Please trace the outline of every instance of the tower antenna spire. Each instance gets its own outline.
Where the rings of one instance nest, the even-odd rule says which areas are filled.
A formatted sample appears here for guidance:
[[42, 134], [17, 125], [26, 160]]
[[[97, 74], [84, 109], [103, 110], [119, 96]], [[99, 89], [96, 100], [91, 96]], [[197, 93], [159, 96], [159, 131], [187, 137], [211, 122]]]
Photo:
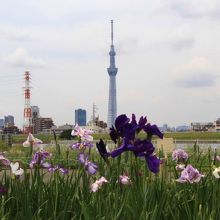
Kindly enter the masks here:
[[113, 20], [111, 20], [111, 45], [113, 45]]

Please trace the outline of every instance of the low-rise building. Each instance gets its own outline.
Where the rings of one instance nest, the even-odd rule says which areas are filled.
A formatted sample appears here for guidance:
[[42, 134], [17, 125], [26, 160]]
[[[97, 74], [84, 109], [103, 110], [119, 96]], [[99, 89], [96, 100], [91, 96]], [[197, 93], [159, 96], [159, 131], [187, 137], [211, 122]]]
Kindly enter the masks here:
[[215, 128], [215, 130], [218, 132], [220, 132], [220, 118], [219, 118], [214, 122]]
[[22, 132], [17, 128], [19, 127], [12, 125], [14, 126], [5, 126], [2, 131], [3, 131], [4, 134], [19, 134]]
[[210, 131], [214, 129], [215, 127], [214, 123], [212, 122], [194, 122], [192, 123], [191, 124], [192, 130], [195, 131]]
[[96, 117], [95, 120], [95, 125], [104, 129], [107, 128], [107, 123], [101, 120], [99, 120], [99, 117]]
[[60, 134], [64, 131], [69, 130], [74, 128], [73, 125], [65, 124], [66, 125], [56, 126], [52, 126], [50, 130], [50, 132], [51, 134], [54, 130], [56, 134]]
[[55, 125], [54, 124], [52, 118], [47, 118], [39, 117], [36, 122], [37, 124], [37, 128], [39, 133], [51, 132], [50, 131], [51, 127]]
[[10, 115], [6, 116], [4, 116], [4, 127], [10, 126], [14, 126], [15, 125], [14, 120], [14, 116]]
[[176, 131], [179, 132], [185, 132], [193, 130], [192, 129], [192, 127], [187, 125], [180, 125], [176, 127]]

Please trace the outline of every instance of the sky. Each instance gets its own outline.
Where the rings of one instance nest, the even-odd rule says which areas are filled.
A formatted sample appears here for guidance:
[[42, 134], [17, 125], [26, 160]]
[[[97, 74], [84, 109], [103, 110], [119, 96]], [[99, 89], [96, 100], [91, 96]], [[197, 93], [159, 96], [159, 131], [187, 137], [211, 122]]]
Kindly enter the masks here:
[[117, 100], [118, 114], [126, 114], [130, 117], [133, 112], [138, 117], [142, 115], [147, 116], [149, 122], [161, 125], [165, 123], [172, 126], [183, 125], [188, 125], [192, 122], [212, 122], [220, 117], [220, 63], [219, 59], [220, 51], [220, 0], [134, 0], [92, 0], [37, 0], [0, 0], [0, 119], [5, 115], [14, 115], [16, 125], [22, 128], [24, 101], [23, 91], [24, 81], [24, 72], [28, 70], [31, 74], [31, 105], [39, 105], [41, 117], [52, 117], [56, 125], [61, 125], [66, 123], [74, 124], [74, 110], [78, 108], [87, 109], [87, 120], [91, 118], [93, 102], [97, 107], [97, 114], [101, 120], [107, 121], [108, 95], [109, 77], [107, 71], [109, 66], [110, 34], [110, 20], [114, 19], [114, 40], [118, 73], [116, 77], [117, 85]]

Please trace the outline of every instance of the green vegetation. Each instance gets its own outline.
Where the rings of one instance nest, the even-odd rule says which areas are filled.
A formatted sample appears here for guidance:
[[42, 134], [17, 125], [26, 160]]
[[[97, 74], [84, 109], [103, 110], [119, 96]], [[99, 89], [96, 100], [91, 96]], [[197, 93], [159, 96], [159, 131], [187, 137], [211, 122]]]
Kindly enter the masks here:
[[7, 150], [8, 149], [5, 144], [5, 142], [0, 140], [0, 152], [3, 152]]
[[172, 132], [168, 133], [164, 133], [165, 137], [170, 138], [170, 137], [174, 139], [189, 140], [193, 140], [191, 139], [196, 140], [196, 139], [203, 140], [220, 140], [220, 132]]
[[[177, 139], [182, 140], [197, 140], [195, 139], [204, 140], [220, 140], [220, 132], [170, 132], [168, 133], [164, 133], [164, 137], [169, 138]], [[41, 140], [45, 143], [50, 143], [53, 139], [54, 141], [54, 137], [53, 135], [39, 134], [37, 135], [35, 135], [35, 137], [40, 139]], [[15, 144], [21, 144], [26, 140], [27, 136], [25, 135], [13, 135], [12, 139], [12, 143]], [[94, 140], [98, 140], [101, 138], [105, 140], [110, 140], [110, 138], [109, 134], [105, 133], [100, 133], [98, 134], [93, 134], [93, 136]], [[67, 130], [69, 131], [64, 132], [59, 136], [58, 137], [62, 140], [68, 140], [75, 139], [70, 135], [71, 131], [72, 130]], [[144, 133], [140, 134], [144, 137]]]
[[[198, 139], [203, 140], [220, 140], [220, 132], [166, 132], [168, 133], [164, 133], [164, 137], [169, 138], [177, 139], [182, 140], [194, 140]], [[95, 134], [93, 135], [94, 139], [98, 140], [99, 138], [106, 139], [110, 139], [109, 134]], [[142, 133], [142, 137], [143, 136], [146, 134]]]
[[[151, 219], [149, 220], [166, 219], [172, 220], [181, 219], [211, 219], [216, 220], [220, 219], [220, 204], [218, 203], [220, 191], [220, 181], [214, 177], [212, 173], [215, 167], [219, 167], [220, 163], [217, 159], [213, 160], [220, 152], [211, 150], [201, 151], [198, 146], [186, 150], [190, 155], [185, 165], [190, 164], [197, 169], [204, 175], [198, 183], [180, 183], [175, 180], [181, 176], [181, 171], [176, 170], [176, 162], [172, 161], [171, 153], [165, 159], [162, 151], [156, 152], [163, 162], [160, 166], [160, 172], [156, 175], [150, 172], [146, 165], [146, 161], [135, 157], [132, 152], [127, 152], [116, 158], [109, 158], [109, 162], [106, 164], [95, 149], [89, 150], [90, 160], [98, 165], [98, 173], [91, 175], [86, 171], [86, 167], [78, 163], [78, 150], [70, 150], [68, 145], [59, 144], [59, 140], [52, 145], [49, 143], [54, 139], [54, 135], [36, 135], [37, 138], [41, 139], [49, 145], [44, 148], [54, 156], [46, 161], [53, 165], [59, 164], [63, 167], [69, 169], [69, 174], [65, 175], [58, 172], [50, 172], [37, 166], [33, 170], [29, 169], [29, 164], [31, 160], [30, 149], [22, 147], [22, 143], [27, 139], [24, 135], [13, 136], [13, 147], [7, 148], [1, 140], [0, 143], [0, 151], [7, 151], [5, 155], [10, 161], [14, 162], [19, 161], [21, 167], [25, 170], [24, 175], [20, 178], [15, 178], [10, 171], [3, 166], [1, 166], [0, 178], [0, 219], [19, 220], [76, 219], [86, 219], [90, 220], [101, 219], [109, 220], [114, 219]], [[164, 137], [171, 137], [182, 140], [198, 139], [203, 140], [215, 140], [219, 139], [220, 133], [196, 132], [188, 132], [186, 133], [166, 133]], [[102, 176], [103, 176], [109, 181], [96, 192], [91, 192], [91, 185]], [[120, 184], [119, 180], [119, 176], [126, 174], [131, 178], [131, 183], [127, 185]], [[101, 138], [108, 140], [109, 134], [95, 134], [93, 139], [97, 140]], [[6, 191], [1, 189], [3, 186]], [[56, 137], [61, 140], [59, 136]]]
[[64, 131], [59, 135], [59, 136], [60, 139], [71, 140], [75, 138], [71, 135], [72, 129], [69, 129]]
[[[96, 162], [99, 167], [99, 173], [94, 176], [87, 173], [83, 166], [79, 165], [76, 160], [77, 155], [71, 155], [72, 160], [68, 162], [72, 168], [67, 176], [56, 173], [49, 174], [48, 171], [42, 169], [26, 170], [23, 177], [19, 179], [11, 178], [7, 171], [1, 171], [0, 186], [4, 186], [6, 190], [0, 198], [0, 218], [12, 220], [36, 220], [40, 219], [44, 220], [53, 219], [67, 220], [72, 219], [86, 219], [90, 220], [103, 219], [109, 220], [116, 219], [127, 219], [131, 220], [136, 219], [148, 219], [152, 220], [165, 219], [173, 220], [180, 219], [220, 219], [220, 205], [219, 201], [220, 187], [219, 180], [212, 175], [213, 168], [213, 164], [212, 160], [213, 152], [202, 153], [196, 145], [194, 150], [187, 163], [191, 164], [199, 169], [201, 173], [206, 175], [197, 183], [179, 183], [175, 181], [180, 176], [180, 171], [176, 171], [175, 164], [169, 156], [160, 167], [160, 173], [155, 175], [148, 171], [145, 160], [136, 160], [132, 153], [128, 152], [115, 159], [110, 159], [109, 164], [105, 164], [95, 150], [91, 156], [91, 160]], [[109, 181], [96, 192], [90, 192], [90, 185], [103, 175]], [[126, 174], [130, 176], [132, 183], [128, 185], [121, 185], [118, 181], [119, 175]], [[220, 162], [215, 161], [216, 165], [220, 167]]]
[[[25, 140], [26, 142], [27, 136], [28, 135], [21, 134], [17, 135], [13, 135], [12, 138], [12, 143], [15, 144], [22, 144]], [[46, 134], [38, 134], [36, 135], [35, 136], [35, 137], [43, 141], [43, 143], [50, 143], [52, 139], [53, 140], [54, 140], [54, 136], [51, 134], [52, 135]]]

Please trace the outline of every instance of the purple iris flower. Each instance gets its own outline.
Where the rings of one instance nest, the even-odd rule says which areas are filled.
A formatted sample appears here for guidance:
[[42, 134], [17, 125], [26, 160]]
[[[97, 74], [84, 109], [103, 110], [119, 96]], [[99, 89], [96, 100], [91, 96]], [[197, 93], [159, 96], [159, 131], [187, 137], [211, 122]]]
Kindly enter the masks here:
[[112, 126], [110, 129], [110, 134], [109, 132], [110, 137], [115, 144], [116, 144], [118, 139], [119, 139], [119, 136], [115, 128]]
[[136, 126], [136, 132], [139, 133], [144, 127], [147, 122], [147, 118], [142, 116], [140, 118], [138, 123], [137, 123], [135, 114], [132, 114], [132, 118], [131, 123], [133, 126]]
[[68, 174], [68, 169], [66, 169], [59, 165], [57, 165], [54, 167], [51, 166], [48, 170], [50, 172], [56, 172], [58, 170], [63, 174]]
[[57, 166], [54, 167], [52, 166], [48, 168], [48, 171], [52, 173], [56, 171], [58, 168]]
[[48, 168], [50, 165], [49, 163], [45, 162], [46, 159], [52, 156], [51, 155], [49, 152], [43, 150], [39, 150], [41, 151], [36, 152], [33, 157], [29, 165], [31, 169], [32, 167], [33, 169], [34, 165], [42, 165], [40, 166], [44, 167]]
[[155, 173], [159, 172], [159, 168], [161, 163], [161, 161], [154, 153], [155, 148], [154, 147], [152, 143], [148, 140], [145, 140], [141, 141], [139, 140], [136, 142], [140, 144], [139, 145], [136, 150], [135, 155], [139, 157], [144, 157], [146, 161], [148, 167], [151, 172]]
[[130, 120], [125, 114], [121, 114], [123, 115], [120, 115], [116, 118], [115, 123], [116, 130], [118, 131], [120, 135], [124, 135], [122, 134], [123, 132], [123, 126], [127, 124], [127, 122], [128, 124]]
[[130, 120], [125, 114], [121, 114], [123, 115], [120, 115], [116, 118], [115, 123], [115, 128], [113, 125], [110, 129], [110, 136], [112, 140], [116, 143], [117, 143], [117, 139], [120, 137], [124, 137], [125, 133], [125, 124], [126, 126], [129, 122]]
[[161, 160], [155, 155], [146, 155], [145, 157], [149, 170], [154, 173], [158, 173], [159, 171], [159, 167], [161, 163]]
[[78, 159], [81, 164], [83, 164], [88, 172], [93, 175], [94, 174], [97, 172], [98, 166], [94, 163], [88, 160], [88, 156], [83, 153], [79, 154], [79, 155]]
[[173, 151], [172, 156], [172, 160], [173, 160], [177, 162], [183, 162], [187, 161], [188, 157], [188, 154], [182, 149], [177, 149]]
[[136, 125], [134, 125], [130, 123], [129, 123], [125, 125], [124, 126], [124, 135], [123, 137], [129, 140], [134, 140], [135, 136], [135, 135], [137, 131], [138, 126]]
[[156, 125], [152, 125], [149, 123], [147, 123], [147, 118], [142, 116], [140, 118], [138, 123], [137, 124], [136, 117], [133, 113], [132, 115], [132, 119], [131, 124], [138, 126], [136, 128], [136, 133], [138, 133], [142, 130], [143, 130], [151, 136], [153, 135], [157, 135], [158, 137], [162, 139], [163, 138], [163, 134], [161, 133], [159, 129]]
[[[159, 167], [161, 162], [160, 160], [154, 153], [155, 148], [151, 142], [151, 139], [153, 135], [157, 135], [159, 138], [163, 138], [163, 134], [160, 131], [156, 125], [152, 125], [149, 123], [147, 123], [147, 119], [148, 118], [141, 116], [137, 124], [136, 117], [133, 113], [131, 121], [130, 120], [126, 115], [121, 115], [116, 118], [115, 123], [115, 127], [110, 128], [110, 135], [115, 144], [117, 140], [120, 136], [122, 139], [122, 143], [117, 149], [113, 150], [110, 154], [113, 158], [118, 156], [122, 153], [126, 151], [131, 151], [138, 157], [144, 157], [146, 161], [148, 167], [152, 172], [156, 173], [159, 171]], [[142, 140], [138, 138], [138, 133], [142, 130], [147, 133], [147, 138], [143, 140]]]
[[129, 149], [133, 151], [136, 156], [140, 156], [143, 153], [147, 153], [145, 154], [150, 155], [154, 152], [155, 148], [152, 143], [148, 140], [144, 140], [136, 139], [134, 143], [134, 146], [131, 148]]
[[132, 148], [133, 147], [132, 143], [131, 145], [127, 139], [123, 139], [123, 141], [121, 145], [121, 146], [114, 150], [110, 153], [111, 157], [113, 157], [113, 158], [118, 156], [122, 153], [129, 150], [129, 148]]
[[52, 167], [52, 165], [51, 164], [47, 162], [43, 162], [42, 164], [41, 162], [41, 166], [44, 168], [47, 168], [48, 169]]
[[4, 152], [1, 152], [0, 155], [0, 161], [3, 165], [8, 166], [10, 165], [10, 161], [4, 156]]
[[61, 167], [60, 166], [59, 171], [63, 174], [68, 174], [69, 173], [68, 169]]
[[199, 182], [202, 177], [204, 177], [204, 175], [200, 174], [199, 171], [192, 166], [191, 165], [187, 165], [187, 167], [181, 172], [181, 176], [176, 181], [181, 183], [185, 183], [187, 182], [192, 183], [197, 182], [195, 183]]
[[151, 172], [155, 173], [159, 172], [159, 167], [161, 162], [159, 158], [155, 155], [153, 153], [155, 149], [153, 145], [150, 141], [146, 140], [141, 140], [137, 139], [133, 145], [129, 143], [124, 140], [121, 146], [115, 150], [111, 152], [111, 155], [113, 158], [120, 155], [122, 153], [126, 151], [132, 151], [135, 155], [136, 156], [140, 157], [144, 157], [146, 161], [148, 167]]
[[144, 140], [136, 139], [134, 143], [133, 144], [127, 139], [123, 139], [122, 145], [118, 148], [111, 152], [111, 157], [113, 157], [113, 158], [120, 155], [122, 153], [126, 151], [131, 151], [137, 156], [143, 156], [141, 155], [145, 152], [147, 152], [148, 155], [153, 153], [155, 148], [154, 148], [152, 143], [150, 141], [146, 140]]
[[93, 143], [85, 141], [81, 142], [78, 142], [71, 145], [70, 148], [75, 150], [78, 149], [76, 150], [85, 149], [87, 147], [91, 148], [92, 146], [93, 148]]
[[155, 135], [162, 139], [163, 137], [163, 135], [157, 126], [158, 125], [152, 125], [149, 123], [143, 127], [143, 129], [149, 136], [150, 134], [150, 139], [152, 135]]
[[147, 118], [142, 116], [140, 118], [137, 124], [136, 117], [133, 113], [131, 122], [128, 122], [131, 120], [124, 114], [118, 116], [115, 121], [115, 128], [113, 125], [110, 129], [110, 136], [112, 140], [116, 143], [119, 137], [124, 138], [124, 137], [130, 140], [132, 140], [135, 138], [135, 134], [137, 134], [142, 130], [144, 130], [148, 135], [148, 139], [150, 140], [153, 135], [157, 135], [159, 138], [163, 138], [163, 134], [161, 133], [159, 129], [156, 125], [152, 125], [149, 123], [147, 123]]
[[101, 140], [97, 143], [96, 144], [97, 148], [99, 152], [99, 153], [104, 160], [107, 161], [107, 159], [109, 155], [109, 153], [107, 151], [106, 146], [102, 139], [99, 139]]

